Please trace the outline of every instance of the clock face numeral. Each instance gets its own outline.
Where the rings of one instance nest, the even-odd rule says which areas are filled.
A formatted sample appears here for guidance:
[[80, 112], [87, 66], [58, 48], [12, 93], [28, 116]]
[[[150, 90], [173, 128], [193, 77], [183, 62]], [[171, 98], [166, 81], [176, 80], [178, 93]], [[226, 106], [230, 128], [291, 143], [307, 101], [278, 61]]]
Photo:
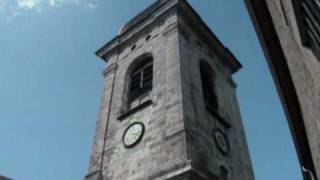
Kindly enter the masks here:
[[142, 138], [144, 131], [144, 126], [143, 124], [139, 122], [134, 122], [136, 123], [132, 123], [125, 131], [123, 137], [123, 142], [125, 147], [129, 148], [135, 146]]
[[229, 153], [230, 149], [230, 145], [228, 140], [226, 136], [221, 130], [217, 129], [215, 130], [214, 131], [214, 141], [217, 147], [222, 154], [227, 155]]

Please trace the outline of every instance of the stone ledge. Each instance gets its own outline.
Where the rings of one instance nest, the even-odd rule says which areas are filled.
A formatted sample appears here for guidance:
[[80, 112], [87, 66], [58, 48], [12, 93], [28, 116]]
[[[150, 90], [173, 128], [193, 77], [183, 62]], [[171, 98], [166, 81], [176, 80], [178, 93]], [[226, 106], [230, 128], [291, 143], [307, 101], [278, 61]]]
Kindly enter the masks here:
[[102, 74], [103, 74], [104, 77], [107, 77], [113, 73], [118, 69], [118, 64], [114, 63], [111, 64], [104, 70]]
[[118, 120], [122, 120], [138, 111], [139, 111], [151, 105], [154, 102], [150, 99], [148, 100], [147, 100], [141, 104], [131, 109], [126, 112], [123, 113], [117, 117]]
[[187, 172], [191, 171], [192, 167], [191, 166], [191, 161], [187, 160], [188, 161], [185, 161], [172, 167], [168, 169], [163, 170], [155, 174], [151, 175], [148, 179], [156, 180], [171, 179], [175, 177], [179, 176], [186, 173]]
[[205, 105], [206, 109], [213, 117], [217, 118], [219, 122], [220, 122], [225, 126], [228, 128], [231, 128], [231, 125], [228, 119], [224, 117], [216, 110], [210, 106], [209, 105]]
[[91, 173], [87, 175], [86, 175], [84, 180], [103, 180], [102, 172], [99, 170], [96, 171]]
[[193, 167], [191, 160], [187, 160], [170, 168], [165, 170], [163, 170], [155, 174], [148, 177], [148, 179], [153, 180], [201, 180], [220, 180], [219, 176], [213, 174], [207, 171], [202, 171]]

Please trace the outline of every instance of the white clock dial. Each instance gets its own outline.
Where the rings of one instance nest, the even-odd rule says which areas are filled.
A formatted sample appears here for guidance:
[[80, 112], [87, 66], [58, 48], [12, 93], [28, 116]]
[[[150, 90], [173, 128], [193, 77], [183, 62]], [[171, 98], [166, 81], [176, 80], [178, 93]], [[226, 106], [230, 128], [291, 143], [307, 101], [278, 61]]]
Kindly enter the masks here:
[[144, 126], [143, 124], [139, 122], [136, 122], [132, 124], [125, 130], [123, 137], [123, 142], [125, 147], [132, 147], [138, 143], [141, 139], [143, 135], [144, 131]]

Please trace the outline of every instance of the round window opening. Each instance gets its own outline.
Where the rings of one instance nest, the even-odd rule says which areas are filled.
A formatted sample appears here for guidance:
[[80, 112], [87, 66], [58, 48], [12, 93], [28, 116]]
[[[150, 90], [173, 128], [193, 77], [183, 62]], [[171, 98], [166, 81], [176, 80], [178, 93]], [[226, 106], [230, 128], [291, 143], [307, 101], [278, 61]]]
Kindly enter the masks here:
[[225, 155], [227, 155], [229, 153], [230, 149], [230, 145], [228, 140], [224, 132], [218, 129], [217, 129], [215, 130], [214, 131], [214, 140], [215, 144], [220, 152]]

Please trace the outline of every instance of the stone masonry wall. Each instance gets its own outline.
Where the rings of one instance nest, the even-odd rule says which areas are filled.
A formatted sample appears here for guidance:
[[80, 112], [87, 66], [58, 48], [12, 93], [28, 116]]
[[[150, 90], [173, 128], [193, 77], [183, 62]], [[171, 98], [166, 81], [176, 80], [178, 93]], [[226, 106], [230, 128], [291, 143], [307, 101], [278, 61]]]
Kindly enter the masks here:
[[[103, 164], [103, 174], [105, 180], [118, 180], [120, 179], [127, 180], [143, 179], [147, 177], [151, 177], [155, 178], [163, 172], [170, 171], [175, 166], [182, 164], [186, 161], [186, 152], [185, 135], [183, 129], [183, 121], [179, 55], [177, 24], [177, 17], [174, 13], [167, 17], [163, 17], [162, 21], [156, 26], [144, 31], [138, 38], [129, 43], [127, 47], [123, 48], [118, 57], [114, 57], [109, 60], [110, 67], [113, 64], [117, 64], [117, 69], [114, 74], [110, 73], [105, 79], [105, 89], [100, 118], [98, 124], [94, 154], [91, 161], [91, 170], [93, 173], [99, 164], [100, 157], [99, 155], [105, 128], [105, 124], [108, 124], [106, 143]], [[117, 119], [122, 112], [125, 94], [126, 78], [127, 70], [133, 61], [145, 53], [152, 54], [153, 58], [153, 89], [148, 98], [154, 102], [151, 105], [144, 109], [133, 114], [122, 120]], [[122, 136], [125, 129], [131, 123], [136, 121], [143, 122], [146, 128], [144, 136], [141, 142], [133, 148], [127, 149], [123, 146], [122, 140]], [[106, 122], [109, 103], [113, 78], [115, 75], [115, 81], [110, 112], [109, 123]], [[151, 35], [150, 40], [146, 41], [145, 36]], [[135, 49], [131, 51], [131, 47], [135, 44]]]
[[[172, 179], [176, 180], [189, 179], [221, 179], [221, 166], [229, 170], [229, 178], [236, 180], [253, 180], [253, 175], [250, 160], [235, 93], [235, 84], [232, 79], [231, 70], [217, 54], [224, 54], [210, 49], [196, 33], [181, 20], [178, 7], [170, 9], [169, 3], [183, 3], [184, 1], [162, 1], [168, 4], [157, 12], [167, 8], [165, 13], [155, 19], [138, 24], [123, 36], [126, 40], [117, 52], [108, 57], [108, 66], [104, 73], [105, 77], [104, 81], [105, 85], [90, 164], [89, 175], [99, 171], [102, 166], [103, 180]], [[144, 97], [145, 100], [152, 100], [151, 104], [144, 108], [119, 120], [119, 117], [124, 116], [128, 110], [127, 99], [128, 74], [132, 64], [136, 62], [141, 56], [153, 56], [153, 85], [152, 92]], [[210, 115], [204, 108], [199, 68], [200, 59], [207, 60], [214, 70], [216, 75], [216, 90], [219, 101], [219, 114], [231, 124], [229, 128], [220, 123], [215, 116]], [[122, 137], [125, 130], [130, 124], [138, 121], [145, 124], [145, 133], [140, 143], [131, 148], [125, 148], [122, 141]], [[227, 134], [231, 147], [230, 155], [224, 156], [218, 151], [213, 140], [213, 132], [214, 128], [220, 128]], [[145, 38], [150, 35], [150, 39]]]
[[[281, 6], [277, 0], [270, 0], [272, 1], [267, 1], [269, 10], [270, 10], [281, 44], [283, 50], [285, 54], [290, 71], [294, 82], [301, 107], [308, 138], [309, 138], [310, 147], [318, 177], [320, 177], [320, 61], [316, 59], [312, 52], [301, 44], [301, 42], [291, 1], [284, 1], [284, 11], [282, 11]], [[287, 17], [287, 23], [285, 20]]]
[[[246, 142], [235, 92], [235, 83], [233, 82], [230, 68], [223, 64], [223, 59], [216, 54], [220, 54], [215, 52], [214, 48], [208, 46], [201, 37], [197, 34], [181, 19], [181, 35], [179, 39], [180, 45], [182, 77], [184, 115], [187, 134], [188, 156], [191, 160], [194, 167], [214, 177], [216, 176], [221, 177], [222, 173], [220, 167], [221, 165], [229, 170], [229, 178], [236, 180], [250, 180], [254, 179], [253, 175], [253, 171]], [[225, 127], [218, 119], [207, 111], [204, 105], [199, 65], [201, 59], [206, 60], [211, 66], [216, 76], [215, 81], [215, 90], [219, 105], [218, 113], [228, 121], [230, 122], [231, 126], [230, 128]], [[222, 129], [228, 136], [231, 148], [230, 155], [224, 156], [218, 151], [213, 139], [213, 130], [217, 128]]]

